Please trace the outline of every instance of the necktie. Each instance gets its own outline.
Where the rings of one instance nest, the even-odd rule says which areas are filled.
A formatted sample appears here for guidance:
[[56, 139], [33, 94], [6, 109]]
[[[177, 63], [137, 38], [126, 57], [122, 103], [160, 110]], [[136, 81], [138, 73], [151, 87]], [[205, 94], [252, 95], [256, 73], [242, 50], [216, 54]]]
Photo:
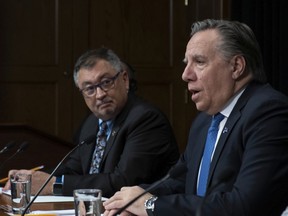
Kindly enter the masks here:
[[206, 192], [208, 176], [210, 167], [211, 159], [215, 144], [218, 132], [219, 127], [219, 123], [223, 120], [224, 116], [220, 113], [217, 113], [217, 114], [213, 116], [211, 124], [208, 131], [204, 152], [203, 154], [201, 167], [198, 185], [197, 191], [197, 195], [202, 196], [204, 196]]
[[100, 126], [99, 130], [97, 134], [96, 146], [94, 151], [91, 163], [90, 174], [97, 173], [99, 173], [99, 169], [100, 165], [104, 152], [106, 144], [107, 134], [107, 124], [106, 122], [102, 122]]

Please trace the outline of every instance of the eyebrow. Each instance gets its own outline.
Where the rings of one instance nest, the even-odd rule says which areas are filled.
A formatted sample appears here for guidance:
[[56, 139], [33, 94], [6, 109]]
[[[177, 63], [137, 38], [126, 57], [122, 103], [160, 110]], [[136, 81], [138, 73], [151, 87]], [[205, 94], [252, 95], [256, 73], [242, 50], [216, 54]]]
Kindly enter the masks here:
[[116, 75], [111, 75], [110, 73], [106, 72], [100, 77], [100, 81], [96, 82], [92, 81], [85, 81], [82, 83], [82, 87], [84, 87], [88, 85], [96, 85], [102, 82], [104, 78], [105, 79], [110, 79], [114, 77]]
[[85, 88], [91, 85], [94, 85], [94, 83], [89, 81], [85, 81], [78, 87], [81, 89]]
[[[190, 59], [194, 60], [192, 61], [199, 59], [207, 59], [207, 57], [203, 55], [199, 54], [195, 54], [190, 56], [192, 57]], [[187, 64], [188, 63], [188, 59], [189, 58], [185, 57], [184, 56], [183, 63]]]

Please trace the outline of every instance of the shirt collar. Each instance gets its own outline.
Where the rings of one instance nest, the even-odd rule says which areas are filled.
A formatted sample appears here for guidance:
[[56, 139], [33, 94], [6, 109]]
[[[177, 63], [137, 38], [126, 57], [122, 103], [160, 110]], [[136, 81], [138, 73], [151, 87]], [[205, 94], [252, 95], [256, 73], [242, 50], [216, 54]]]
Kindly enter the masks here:
[[[112, 120], [107, 120], [109, 121], [105, 121], [107, 125], [107, 132], [109, 135], [112, 128], [113, 122]], [[101, 125], [103, 121], [104, 120], [100, 119], [99, 118], [98, 125], [100, 129], [100, 125]]]
[[224, 115], [227, 119], [229, 117], [235, 105], [242, 94], [245, 90], [247, 88], [243, 88], [242, 90], [237, 93], [229, 100], [224, 108], [220, 113]]

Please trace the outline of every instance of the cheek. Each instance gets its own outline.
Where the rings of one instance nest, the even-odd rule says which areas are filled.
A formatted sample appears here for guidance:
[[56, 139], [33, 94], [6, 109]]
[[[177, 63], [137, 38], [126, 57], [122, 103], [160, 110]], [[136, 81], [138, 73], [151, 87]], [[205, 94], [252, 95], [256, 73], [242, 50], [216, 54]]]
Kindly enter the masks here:
[[224, 81], [220, 76], [208, 76], [210, 75], [204, 76], [204, 75], [200, 77], [199, 78], [200, 81], [201, 79], [202, 87], [204, 90], [205, 96], [207, 99], [212, 101], [217, 100], [218, 97], [223, 93], [223, 89], [227, 83], [225, 83], [225, 79]]
[[88, 98], [90, 99], [84, 99], [86, 104], [90, 110], [92, 110], [94, 106], [96, 100], [92, 98]]
[[114, 94], [110, 96], [112, 97], [117, 104], [117, 106], [122, 106], [122, 105], [126, 100], [128, 92], [125, 86], [122, 87], [117, 89], [117, 91], [114, 91]]

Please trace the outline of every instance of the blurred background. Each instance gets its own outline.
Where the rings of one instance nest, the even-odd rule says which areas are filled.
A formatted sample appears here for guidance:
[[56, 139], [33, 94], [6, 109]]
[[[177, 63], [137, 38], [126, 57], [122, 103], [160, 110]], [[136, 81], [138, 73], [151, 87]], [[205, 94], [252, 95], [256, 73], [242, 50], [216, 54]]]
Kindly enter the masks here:
[[[49, 146], [40, 140], [48, 140], [53, 143], [59, 143], [69, 147], [75, 133], [89, 112], [81, 95], [74, 85], [73, 78], [73, 66], [77, 58], [88, 49], [98, 48], [104, 46], [112, 49], [126, 62], [133, 66], [138, 84], [137, 94], [159, 107], [168, 117], [174, 129], [179, 146], [182, 152], [185, 148], [190, 125], [197, 112], [187, 91], [187, 87], [181, 79], [181, 75], [184, 68], [183, 60], [192, 22], [207, 18], [226, 19], [242, 21], [249, 25], [255, 32], [262, 49], [268, 80], [277, 89], [288, 95], [288, 73], [286, 68], [288, 41], [287, 19], [288, 4], [286, 0], [108, 0], [7, 0], [1, 1], [0, 12], [0, 147], [12, 139], [21, 141], [27, 139], [27, 132], [38, 141], [34, 144], [42, 147]], [[67, 151], [66, 146], [62, 152]]]

